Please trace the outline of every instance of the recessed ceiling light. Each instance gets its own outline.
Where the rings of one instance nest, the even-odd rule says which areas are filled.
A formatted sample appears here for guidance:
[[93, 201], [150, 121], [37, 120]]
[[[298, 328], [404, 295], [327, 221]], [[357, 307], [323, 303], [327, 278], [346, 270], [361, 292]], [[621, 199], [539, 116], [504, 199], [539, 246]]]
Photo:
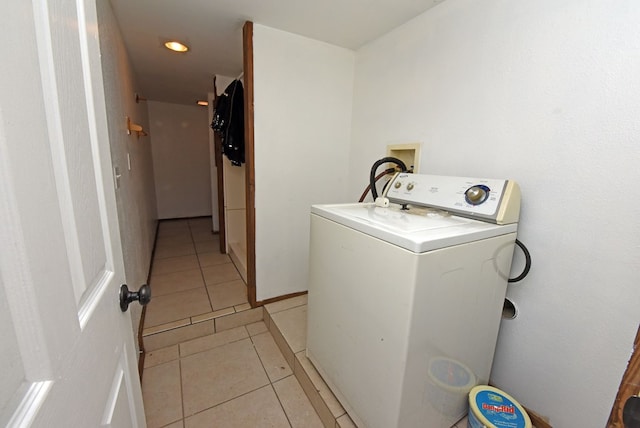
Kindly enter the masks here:
[[197, 104], [201, 106], [208, 106], [208, 101], [203, 100], [199, 100], [198, 102], [197, 100]]
[[179, 42], [175, 41], [168, 41], [164, 43], [164, 46], [169, 49], [176, 52], [186, 52], [190, 49], [187, 46]]

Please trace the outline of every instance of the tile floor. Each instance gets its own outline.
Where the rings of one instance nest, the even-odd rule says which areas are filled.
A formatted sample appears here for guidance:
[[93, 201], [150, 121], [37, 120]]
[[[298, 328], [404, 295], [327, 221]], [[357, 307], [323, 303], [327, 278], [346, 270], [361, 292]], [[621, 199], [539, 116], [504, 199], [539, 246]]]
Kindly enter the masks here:
[[211, 320], [217, 317], [249, 309], [245, 285], [228, 255], [219, 253], [219, 236], [211, 233], [211, 217], [184, 220], [160, 221], [150, 280], [153, 298], [147, 308], [143, 334], [147, 336], [156, 333]]
[[322, 427], [322, 423], [263, 321], [263, 308], [251, 309], [247, 302], [245, 286], [228, 256], [219, 254], [219, 238], [210, 232], [211, 218], [165, 221], [160, 223], [150, 282], [153, 298], [147, 307], [143, 336], [146, 353], [142, 386], [148, 428], [247, 427]]
[[[229, 257], [219, 253], [219, 238], [210, 232], [210, 218], [188, 219], [160, 222], [150, 282], [153, 298], [147, 307], [143, 336], [146, 353], [142, 386], [148, 428], [254, 427], [357, 428], [305, 356], [306, 340], [306, 295], [300, 296], [251, 309], [246, 298], [246, 288]], [[452, 428], [467, 428], [466, 417]]]

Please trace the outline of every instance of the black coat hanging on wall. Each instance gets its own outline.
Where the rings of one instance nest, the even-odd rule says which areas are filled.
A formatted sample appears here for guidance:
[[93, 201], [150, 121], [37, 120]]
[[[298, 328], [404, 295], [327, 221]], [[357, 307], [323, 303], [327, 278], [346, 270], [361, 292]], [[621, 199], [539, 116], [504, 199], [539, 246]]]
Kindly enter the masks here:
[[234, 166], [239, 166], [245, 162], [244, 137], [244, 105], [243, 86], [240, 80], [234, 80], [225, 90], [223, 94], [217, 97], [211, 125], [212, 129], [220, 135], [222, 142], [222, 150]]

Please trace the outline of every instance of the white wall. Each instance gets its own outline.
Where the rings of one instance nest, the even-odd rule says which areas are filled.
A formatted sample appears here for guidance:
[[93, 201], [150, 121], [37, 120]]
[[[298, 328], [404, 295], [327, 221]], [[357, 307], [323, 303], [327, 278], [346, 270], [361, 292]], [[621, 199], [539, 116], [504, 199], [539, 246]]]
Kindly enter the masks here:
[[340, 202], [346, 200], [347, 173], [351, 117], [354, 52], [261, 25], [254, 24], [255, 179], [256, 229], [256, 275], [257, 301], [307, 289], [309, 217], [310, 205], [317, 203]]
[[[359, 193], [372, 162], [385, 154], [386, 143], [422, 141], [421, 173], [511, 178], [521, 183], [523, 198], [519, 237], [529, 248], [534, 259], [531, 273], [523, 282], [509, 286], [508, 294], [520, 309], [518, 319], [503, 322], [491, 380], [531, 408], [550, 417], [553, 427], [604, 427], [632, 347], [639, 319], [640, 201], [638, 194], [640, 147], [640, 38], [638, 32], [640, 1], [542, 0], [535, 2], [448, 0], [357, 52], [349, 187], [353, 195]], [[521, 267], [519, 255], [513, 270], [516, 275]]]
[[153, 163], [157, 200], [158, 218], [163, 219], [207, 216], [212, 214], [208, 129], [207, 109], [196, 105], [192, 106], [153, 101], [148, 101], [151, 141], [153, 157]]
[[[102, 64], [112, 161], [119, 169], [122, 176], [120, 181], [121, 185], [116, 191], [121, 239], [123, 250], [126, 278], [128, 285], [136, 290], [143, 284], [147, 282], [157, 223], [155, 189], [153, 179], [153, 168], [149, 136], [138, 138], [134, 135], [127, 135], [125, 117], [129, 116], [133, 122], [143, 125], [144, 129], [149, 129], [146, 103], [135, 103], [135, 93], [139, 91], [118, 24], [108, 1], [100, 1], [96, 3], [99, 22], [99, 33], [102, 56]], [[134, 333], [137, 333], [142, 306], [138, 305], [130, 305]], [[130, 161], [131, 169], [127, 169]]]

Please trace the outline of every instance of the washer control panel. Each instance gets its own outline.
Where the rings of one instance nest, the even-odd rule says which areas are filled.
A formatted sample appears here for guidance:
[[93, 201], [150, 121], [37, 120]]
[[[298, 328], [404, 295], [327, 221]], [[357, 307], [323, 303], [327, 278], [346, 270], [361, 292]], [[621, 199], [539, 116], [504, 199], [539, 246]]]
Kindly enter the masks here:
[[520, 205], [520, 193], [519, 186], [512, 180], [463, 177], [456, 177], [403, 173], [398, 173], [392, 179], [387, 188], [385, 196], [390, 202], [398, 204], [424, 206], [442, 209], [459, 215], [500, 224], [514, 223], [518, 221]]

